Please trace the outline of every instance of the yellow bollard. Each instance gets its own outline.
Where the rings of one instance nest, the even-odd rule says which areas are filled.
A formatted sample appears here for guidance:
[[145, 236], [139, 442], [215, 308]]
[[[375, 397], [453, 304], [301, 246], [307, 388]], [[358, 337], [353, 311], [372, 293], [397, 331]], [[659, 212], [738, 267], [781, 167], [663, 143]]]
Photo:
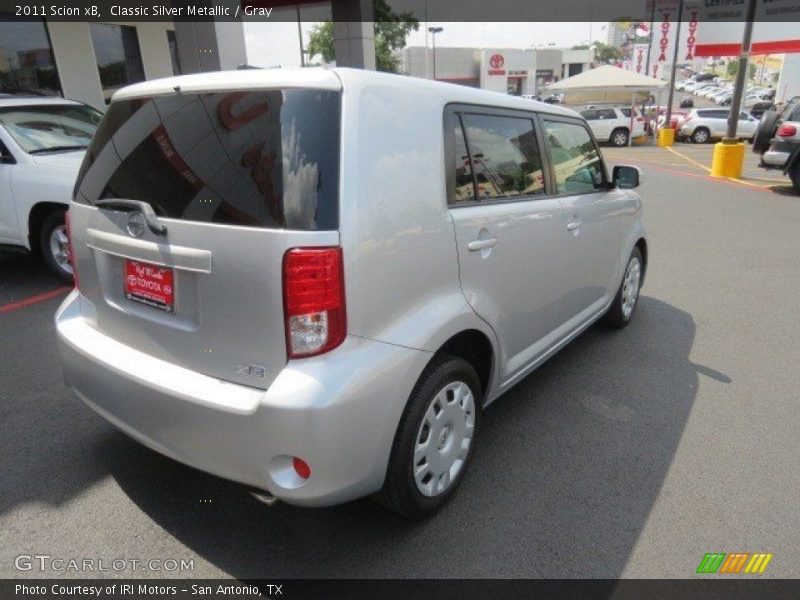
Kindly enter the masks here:
[[711, 170], [711, 176], [737, 178], [741, 177], [743, 166], [745, 151], [745, 144], [741, 142], [730, 143], [720, 142], [715, 145], [713, 155]]
[[658, 131], [658, 136], [657, 145], [663, 147], [668, 146], [672, 146], [674, 143], [675, 134], [675, 130], [670, 128], [663, 128]]

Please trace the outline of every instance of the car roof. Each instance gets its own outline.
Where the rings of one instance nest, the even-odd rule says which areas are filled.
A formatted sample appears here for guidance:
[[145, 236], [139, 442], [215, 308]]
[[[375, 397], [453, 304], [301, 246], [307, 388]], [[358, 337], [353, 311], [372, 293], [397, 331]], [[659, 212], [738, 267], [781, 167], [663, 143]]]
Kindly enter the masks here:
[[465, 86], [402, 75], [391, 74], [362, 69], [311, 67], [292, 69], [247, 69], [196, 74], [152, 80], [125, 87], [115, 93], [111, 101], [174, 93], [178, 91], [199, 93], [215, 91], [250, 90], [276, 88], [307, 88], [338, 91], [348, 88], [359, 88], [373, 84], [398, 88], [398, 93], [407, 93], [417, 91], [429, 97], [435, 97], [448, 103], [476, 104], [529, 111], [533, 109], [542, 113], [576, 117], [577, 113], [569, 109], [525, 98]]
[[0, 94], [0, 107], [31, 106], [60, 105], [83, 105], [79, 102], [59, 97], [52, 97], [32, 95], [8, 95]]

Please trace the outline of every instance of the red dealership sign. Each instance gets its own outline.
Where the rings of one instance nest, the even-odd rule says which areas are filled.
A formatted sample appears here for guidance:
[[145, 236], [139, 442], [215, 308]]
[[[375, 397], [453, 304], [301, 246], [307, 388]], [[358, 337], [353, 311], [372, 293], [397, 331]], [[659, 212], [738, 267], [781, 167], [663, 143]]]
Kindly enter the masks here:
[[495, 54], [490, 57], [489, 63], [490, 61], [490, 66], [494, 69], [499, 69], [503, 67], [504, 63], [504, 57], [500, 54]]

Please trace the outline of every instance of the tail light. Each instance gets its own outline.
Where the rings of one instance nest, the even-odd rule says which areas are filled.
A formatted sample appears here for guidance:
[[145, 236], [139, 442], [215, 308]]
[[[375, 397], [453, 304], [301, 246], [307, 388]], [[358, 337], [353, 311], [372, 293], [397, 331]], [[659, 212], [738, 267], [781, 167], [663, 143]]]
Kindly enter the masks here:
[[791, 137], [795, 136], [797, 132], [797, 128], [792, 125], [782, 125], [777, 132], [777, 136], [782, 137]]
[[68, 262], [72, 267], [74, 284], [76, 288], [80, 288], [78, 274], [74, 258], [73, 245], [73, 239], [71, 233], [71, 217], [69, 209], [65, 214], [65, 226], [68, 243]]
[[339, 247], [322, 248], [296, 248], [286, 251], [283, 260], [283, 280], [284, 308], [287, 354], [291, 358], [300, 358], [318, 355], [329, 351], [341, 344], [345, 337], [346, 327], [345, 294], [344, 289], [342, 251]]

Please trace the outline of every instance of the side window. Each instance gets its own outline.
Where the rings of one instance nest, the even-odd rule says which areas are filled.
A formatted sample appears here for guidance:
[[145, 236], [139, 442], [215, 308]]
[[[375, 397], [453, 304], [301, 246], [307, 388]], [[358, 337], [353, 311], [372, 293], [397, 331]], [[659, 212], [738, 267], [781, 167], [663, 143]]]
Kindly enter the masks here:
[[631, 109], [629, 108], [622, 108], [620, 110], [623, 115], [624, 116], [629, 119], [631, 116]]
[[470, 150], [479, 199], [488, 199], [541, 194], [545, 193], [542, 162], [532, 120], [523, 118], [474, 114], [462, 114], [462, 120]]
[[585, 110], [580, 112], [581, 116], [583, 116], [587, 121], [590, 120], [596, 120], [599, 118], [598, 115], [598, 111], [596, 110]]
[[472, 171], [470, 160], [465, 141], [464, 134], [459, 115], [454, 114], [451, 116], [454, 139], [454, 156], [455, 182], [454, 197], [450, 199], [452, 204], [456, 204], [475, 200], [475, 191]]
[[600, 119], [608, 120], [609, 119], [616, 119], [617, 117], [615, 111], [612, 109], [602, 109], [598, 111]]
[[546, 142], [549, 148], [554, 169], [556, 190], [558, 194], [574, 194], [594, 191], [605, 187], [605, 179], [604, 168], [600, 153], [585, 127], [580, 124], [545, 120], [544, 125]]

